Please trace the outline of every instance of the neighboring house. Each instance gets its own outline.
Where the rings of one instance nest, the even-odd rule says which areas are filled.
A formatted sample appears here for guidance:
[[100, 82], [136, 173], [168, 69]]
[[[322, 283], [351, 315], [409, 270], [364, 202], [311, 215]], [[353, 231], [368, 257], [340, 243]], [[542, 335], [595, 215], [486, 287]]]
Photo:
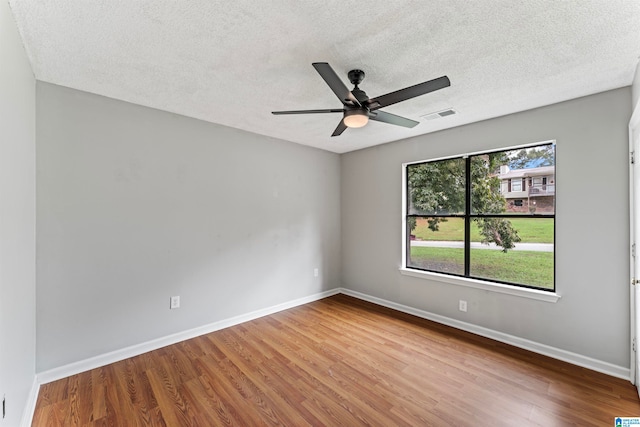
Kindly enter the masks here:
[[502, 165], [498, 177], [501, 181], [500, 192], [505, 197], [507, 204], [507, 212], [523, 212], [554, 213], [555, 186], [555, 166], [547, 166], [512, 170], [506, 165]]

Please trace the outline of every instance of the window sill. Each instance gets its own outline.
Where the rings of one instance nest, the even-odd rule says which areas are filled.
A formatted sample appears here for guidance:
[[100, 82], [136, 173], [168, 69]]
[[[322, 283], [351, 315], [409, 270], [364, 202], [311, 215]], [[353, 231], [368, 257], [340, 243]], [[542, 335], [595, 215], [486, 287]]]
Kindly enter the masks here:
[[555, 303], [562, 297], [557, 293], [506, 285], [475, 279], [465, 278], [436, 273], [405, 268], [400, 268], [400, 273], [403, 275], [442, 282], [500, 293], [512, 295], [520, 297]]

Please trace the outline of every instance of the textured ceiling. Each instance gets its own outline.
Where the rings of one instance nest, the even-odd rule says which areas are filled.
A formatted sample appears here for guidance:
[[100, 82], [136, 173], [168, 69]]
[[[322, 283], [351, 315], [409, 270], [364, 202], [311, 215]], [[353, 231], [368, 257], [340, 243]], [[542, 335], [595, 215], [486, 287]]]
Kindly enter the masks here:
[[[345, 1], [341, 0], [308, 1], [206, 0], [177, 1], [169, 0], [9, 0], [37, 79], [44, 81], [340, 153], [546, 105], [631, 84], [640, 53], [640, 0], [502, 0]], [[342, 107], [310, 63], [328, 61], [350, 89], [346, 73], [356, 67], [367, 72], [361, 87], [371, 98], [444, 75], [451, 79], [451, 87], [383, 109], [421, 122], [413, 130], [373, 121], [361, 129], [347, 129], [340, 137], [330, 137], [341, 116], [337, 114], [274, 116], [270, 111]], [[459, 114], [429, 121], [419, 116], [453, 107]]]

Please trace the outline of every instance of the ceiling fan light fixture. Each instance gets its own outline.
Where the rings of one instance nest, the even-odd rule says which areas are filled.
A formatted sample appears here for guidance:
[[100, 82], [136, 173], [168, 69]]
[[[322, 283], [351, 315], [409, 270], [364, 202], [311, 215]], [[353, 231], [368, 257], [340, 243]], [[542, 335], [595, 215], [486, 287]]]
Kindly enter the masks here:
[[[357, 69], [351, 70], [348, 74], [349, 80], [355, 86], [350, 92], [329, 64], [325, 62], [313, 62], [313, 66], [325, 82], [342, 103], [342, 109], [327, 109], [284, 111], [272, 111], [273, 115], [290, 114], [340, 113], [344, 114], [331, 136], [333, 137], [341, 135], [348, 128], [359, 128], [365, 126], [370, 119], [379, 122], [386, 123], [411, 129], [420, 123], [417, 121], [383, 111], [381, 108], [417, 97], [450, 86], [450, 81], [446, 75], [441, 77], [411, 86], [373, 98], [369, 98], [364, 91], [359, 88], [359, 84], [363, 81], [365, 75], [364, 71]], [[441, 116], [454, 114], [453, 109], [450, 113], [440, 112]]]
[[359, 128], [364, 126], [369, 122], [369, 118], [365, 110], [359, 109], [354, 109], [345, 111], [343, 120], [345, 125], [350, 128]]

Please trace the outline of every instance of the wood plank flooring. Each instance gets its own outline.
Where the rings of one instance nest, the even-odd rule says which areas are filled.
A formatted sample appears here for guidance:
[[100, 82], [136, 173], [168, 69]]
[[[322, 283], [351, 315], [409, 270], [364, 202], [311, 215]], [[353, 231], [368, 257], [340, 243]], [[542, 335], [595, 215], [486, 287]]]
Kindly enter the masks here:
[[357, 426], [613, 426], [614, 416], [640, 416], [640, 403], [634, 387], [628, 382], [342, 295], [332, 297], [235, 326], [41, 386], [33, 422], [34, 426]]

